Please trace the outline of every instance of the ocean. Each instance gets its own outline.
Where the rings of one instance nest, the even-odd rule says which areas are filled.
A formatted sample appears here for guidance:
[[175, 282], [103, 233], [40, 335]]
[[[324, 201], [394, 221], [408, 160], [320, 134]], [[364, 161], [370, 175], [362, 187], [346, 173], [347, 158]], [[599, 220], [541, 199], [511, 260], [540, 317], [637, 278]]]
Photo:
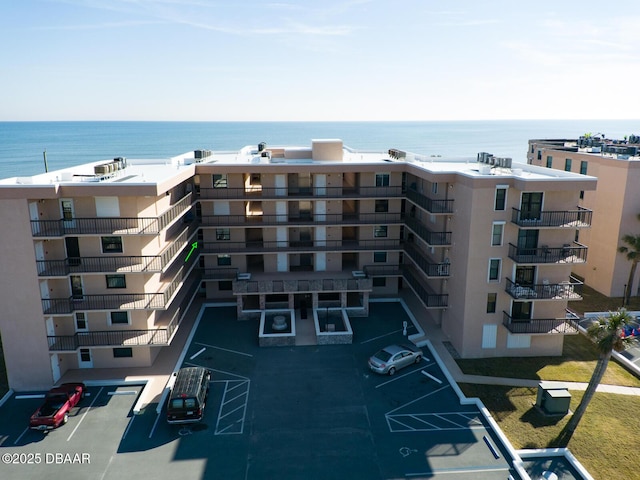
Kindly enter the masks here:
[[527, 141], [534, 138], [576, 138], [584, 133], [605, 134], [609, 138], [622, 138], [626, 135], [640, 134], [640, 120], [511, 120], [504, 121], [361, 122], [111, 122], [0, 122], [0, 178], [32, 175], [44, 172], [43, 153], [46, 149], [49, 170], [53, 171], [88, 162], [120, 157], [134, 158], [166, 158], [197, 149], [220, 151], [238, 150], [245, 146], [265, 142], [269, 145], [295, 145], [308, 146], [313, 138], [340, 138], [344, 144], [357, 150], [372, 151], [384, 151], [394, 148], [424, 155], [440, 155], [444, 157], [473, 157], [482, 150], [503, 157], [511, 157], [516, 162], [526, 162]]

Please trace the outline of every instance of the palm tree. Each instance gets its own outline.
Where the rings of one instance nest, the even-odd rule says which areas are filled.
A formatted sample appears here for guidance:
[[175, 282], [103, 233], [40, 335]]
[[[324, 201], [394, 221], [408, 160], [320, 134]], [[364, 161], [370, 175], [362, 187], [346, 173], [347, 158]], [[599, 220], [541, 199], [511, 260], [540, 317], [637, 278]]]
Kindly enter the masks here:
[[[628, 281], [623, 296], [623, 305], [626, 305], [629, 301], [630, 296], [637, 267], [640, 260], [640, 234], [635, 235], [627, 234], [622, 237], [622, 240], [626, 245], [618, 247], [618, 252], [626, 254], [626, 258], [631, 262], [631, 267]], [[640, 214], [636, 217], [640, 220]]]
[[588, 336], [594, 340], [599, 353], [598, 361], [588, 385], [580, 403], [564, 430], [562, 434], [565, 445], [570, 440], [596, 391], [597, 387], [600, 383], [608, 366], [613, 350], [620, 351], [624, 349], [624, 345], [628, 339], [623, 337], [623, 329], [632, 318], [630, 314], [622, 307], [615, 312], [611, 312], [605, 317], [599, 317], [596, 323], [590, 326], [587, 330]]

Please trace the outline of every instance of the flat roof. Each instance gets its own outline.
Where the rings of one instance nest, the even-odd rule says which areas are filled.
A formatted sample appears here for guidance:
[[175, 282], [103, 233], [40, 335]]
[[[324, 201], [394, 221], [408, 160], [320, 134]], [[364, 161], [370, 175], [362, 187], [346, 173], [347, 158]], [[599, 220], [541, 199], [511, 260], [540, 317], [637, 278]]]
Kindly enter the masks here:
[[[32, 176], [0, 179], [0, 188], [9, 186], [20, 187], [58, 185], [147, 185], [159, 184], [175, 178], [177, 174], [198, 165], [238, 166], [243, 165], [318, 165], [379, 164], [383, 165], [403, 163], [437, 174], [448, 173], [459, 174], [473, 178], [492, 177], [514, 177], [525, 180], [597, 180], [593, 177], [575, 173], [515, 162], [510, 163], [510, 167], [489, 165], [478, 162], [476, 156], [462, 157], [446, 157], [422, 155], [403, 151], [401, 157], [391, 156], [389, 152], [354, 150], [346, 146], [342, 147], [342, 159], [313, 161], [311, 146], [270, 146], [262, 151], [256, 146], [247, 146], [238, 151], [197, 151], [207, 153], [201, 158], [196, 158], [195, 150], [172, 157], [157, 159], [126, 159], [127, 166], [112, 172], [97, 174], [96, 168], [114, 160], [98, 161]], [[323, 140], [327, 142], [338, 142], [341, 140]]]

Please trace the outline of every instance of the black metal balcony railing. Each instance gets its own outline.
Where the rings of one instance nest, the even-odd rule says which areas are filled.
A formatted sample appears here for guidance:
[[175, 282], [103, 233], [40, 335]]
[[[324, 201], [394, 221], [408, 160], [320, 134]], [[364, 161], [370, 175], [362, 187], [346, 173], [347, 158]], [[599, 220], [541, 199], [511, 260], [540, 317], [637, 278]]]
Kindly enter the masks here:
[[534, 248], [521, 248], [509, 243], [509, 258], [513, 259], [516, 263], [531, 264], [546, 263], [544, 264], [556, 263], [569, 264], [582, 263], [586, 262], [588, 248], [581, 244], [574, 242], [573, 246], [567, 244], [561, 247], [551, 247], [545, 246]]
[[512, 208], [512, 223], [516, 224], [521, 227], [539, 228], [544, 227], [569, 228], [585, 228], [591, 226], [592, 211], [579, 206], [577, 210], [563, 211], [533, 211], [523, 210]]
[[435, 232], [428, 229], [425, 225], [415, 218], [411, 217], [407, 217], [405, 220], [405, 224], [430, 246], [447, 246], [451, 245], [452, 232]]
[[[161, 310], [166, 308], [180, 286], [188, 281], [196, 257], [194, 255], [191, 260], [178, 268], [171, 281], [167, 283], [162, 291], [155, 293], [133, 293], [111, 294], [87, 294], [61, 298], [41, 299], [43, 313], [51, 315], [69, 314], [75, 311], [106, 310]], [[192, 281], [198, 281], [200, 274], [199, 269], [194, 271]]]
[[157, 217], [128, 217], [80, 218], [76, 217], [68, 219], [50, 220], [31, 220], [32, 236], [37, 237], [54, 237], [66, 235], [91, 234], [143, 235], [157, 234], [165, 228], [174, 220], [186, 212], [191, 206], [192, 193], [188, 193], [163, 214]]
[[219, 268], [209, 268], [201, 269], [202, 275], [202, 280], [215, 280], [220, 281], [229, 280], [233, 280], [237, 279], [239, 273], [239, 269], [230, 267], [226, 268], [221, 267]]
[[368, 197], [391, 198], [404, 196], [401, 186], [372, 186], [368, 187], [362, 186], [345, 186], [338, 187], [279, 187], [273, 188], [269, 187], [253, 188], [248, 189], [242, 188], [200, 188], [199, 197], [201, 199], [281, 199], [294, 198], [299, 199], [306, 198], [310, 199], [325, 198], [359, 198]]
[[536, 319], [517, 319], [510, 316], [507, 312], [503, 311], [503, 325], [513, 334], [577, 334], [579, 331], [577, 322], [572, 318]]
[[145, 272], [159, 272], [162, 268], [161, 258], [158, 256], [105, 256], [103, 257], [77, 257], [67, 258], [63, 260], [45, 260], [36, 262], [39, 276], [65, 276], [69, 274], [97, 272], [113, 272], [122, 273]]
[[448, 294], [436, 294], [428, 291], [425, 287], [423, 282], [412, 272], [410, 267], [405, 266], [402, 270], [403, 277], [423, 303], [428, 308], [446, 308], [448, 305]]
[[344, 213], [340, 214], [284, 215], [203, 215], [201, 219], [201, 225], [206, 226], [219, 227], [280, 225], [284, 226], [292, 224], [329, 225], [360, 224], [386, 225], [391, 224], [399, 224], [403, 222], [403, 214], [399, 213]]
[[434, 214], [449, 214], [453, 213], [453, 199], [432, 199], [412, 188], [408, 188], [406, 192], [407, 199], [419, 206], [428, 212]]
[[378, 276], [383, 277], [398, 277], [402, 275], [401, 265], [397, 264], [393, 265], [387, 264], [382, 265], [365, 265], [363, 268], [363, 272], [369, 277], [374, 277]]
[[431, 263], [416, 246], [415, 243], [405, 242], [404, 245], [404, 250], [408, 256], [427, 277], [446, 277], [450, 275], [450, 263], [446, 262], [438, 263]]
[[252, 294], [293, 293], [304, 292], [359, 292], [372, 290], [372, 280], [369, 278], [331, 278], [329, 279], [299, 279], [277, 280], [266, 280], [262, 281], [254, 280], [237, 280], [233, 282], [233, 295]]
[[378, 250], [382, 251], [399, 250], [403, 247], [400, 239], [360, 240], [353, 240], [343, 239], [341, 240], [316, 240], [266, 241], [228, 242], [227, 241], [211, 242], [203, 242], [199, 249], [201, 253], [212, 254], [245, 253], [251, 252], [264, 253], [274, 253], [287, 251], [292, 252], [335, 251], [351, 251]]
[[505, 291], [511, 295], [514, 299], [526, 299], [530, 300], [541, 299], [572, 300], [582, 300], [582, 294], [583, 282], [571, 276], [569, 280], [554, 284], [548, 283], [527, 285], [515, 283], [510, 279], [506, 277]]
[[85, 347], [108, 346], [135, 346], [154, 345], [158, 346], [169, 345], [173, 335], [179, 325], [181, 316], [183, 312], [183, 308], [176, 308], [175, 312], [167, 325], [153, 329], [133, 329], [100, 331], [78, 332], [73, 335], [52, 336], [48, 336], [49, 351], [73, 351]]

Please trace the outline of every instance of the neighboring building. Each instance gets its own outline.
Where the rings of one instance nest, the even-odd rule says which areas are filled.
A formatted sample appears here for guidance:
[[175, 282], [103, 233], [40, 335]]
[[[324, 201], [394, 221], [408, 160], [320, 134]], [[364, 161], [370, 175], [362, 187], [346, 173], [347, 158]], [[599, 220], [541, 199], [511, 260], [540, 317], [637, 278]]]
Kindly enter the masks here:
[[[535, 165], [597, 177], [597, 190], [581, 192], [579, 205], [593, 211], [593, 228], [576, 232], [576, 241], [589, 246], [589, 258], [586, 264], [576, 265], [574, 272], [584, 279], [585, 283], [605, 295], [622, 297], [628, 281], [631, 265], [624, 254], [618, 252], [618, 247], [624, 244], [621, 239], [625, 234], [640, 234], [640, 223], [637, 218], [640, 211], [640, 138], [633, 135], [624, 140], [612, 140], [599, 136], [582, 136], [577, 139], [537, 139], [529, 141], [528, 163]], [[640, 295], [640, 286], [637, 274], [630, 289], [632, 295]]]
[[575, 231], [590, 227], [591, 211], [577, 207], [581, 192], [596, 189], [596, 178], [523, 164], [483, 154], [476, 159], [431, 159], [393, 149], [383, 153], [357, 152], [342, 146], [341, 140], [313, 140], [311, 147], [247, 147], [236, 153], [197, 151], [164, 160], [98, 162], [35, 176], [0, 180], [0, 222], [4, 226], [0, 325], [10, 384], [16, 390], [45, 388], [70, 369], [152, 365], [159, 349], [169, 345], [189, 304], [198, 294], [212, 301], [235, 300], [239, 317], [254, 309], [342, 306], [355, 315], [367, 315], [370, 298], [416, 295], [462, 357], [561, 355], [564, 334], [577, 333], [575, 323], [565, 316], [568, 299], [579, 299], [581, 283], [571, 276], [572, 270], [586, 260], [587, 247], [574, 241]]

